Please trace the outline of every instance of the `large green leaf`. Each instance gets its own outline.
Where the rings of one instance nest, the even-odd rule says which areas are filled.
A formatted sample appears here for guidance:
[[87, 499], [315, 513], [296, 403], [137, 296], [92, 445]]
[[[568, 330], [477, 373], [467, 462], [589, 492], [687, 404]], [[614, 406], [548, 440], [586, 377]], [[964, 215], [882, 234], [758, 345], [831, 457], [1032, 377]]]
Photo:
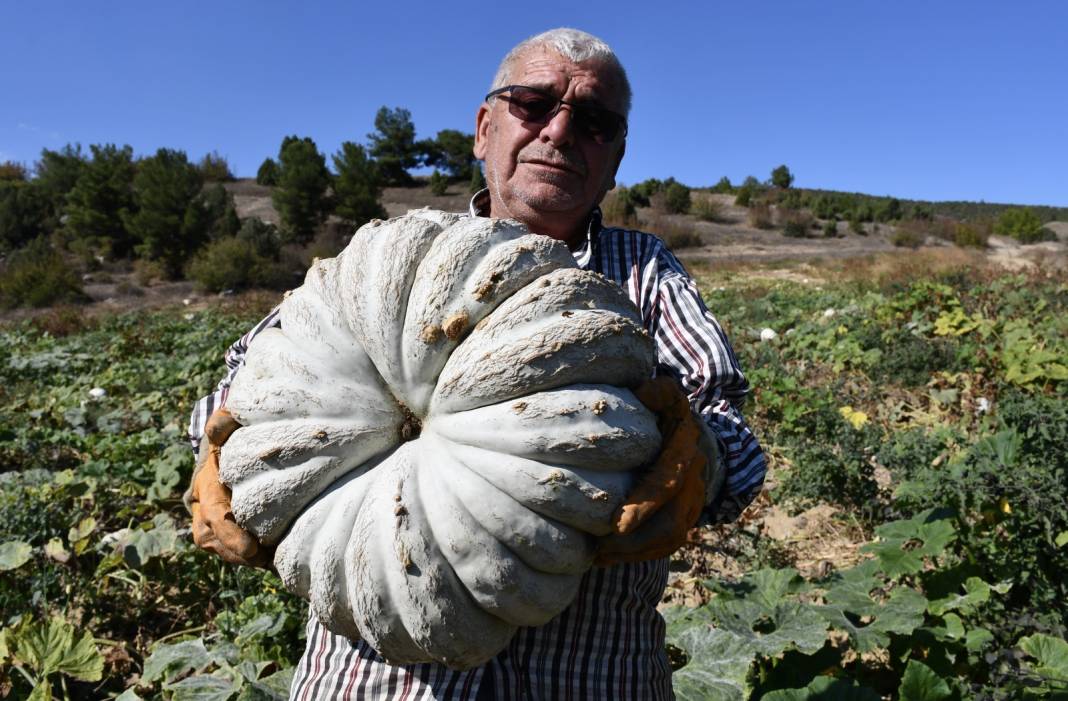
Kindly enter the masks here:
[[819, 676], [804, 688], [775, 690], [764, 695], [761, 701], [880, 701], [880, 696], [876, 692], [866, 687], [859, 686], [851, 680], [836, 679], [831, 677]]
[[848, 633], [853, 644], [860, 653], [889, 645], [889, 633], [907, 635], [923, 624], [928, 601], [918, 591], [904, 587], [896, 587], [886, 597], [883, 590], [884, 581], [873, 574], [874, 564], [865, 563], [851, 571], [847, 571], [824, 595], [825, 604], [818, 609], [825, 620], [833, 626]]
[[0, 571], [4, 571], [16, 569], [24, 564], [30, 559], [32, 552], [32, 546], [23, 541], [15, 540], [0, 544]]
[[1032, 671], [1042, 677], [1048, 690], [1054, 692], [1056, 698], [1068, 698], [1068, 642], [1063, 639], [1043, 634], [1036, 634], [1022, 638], [1019, 642], [1019, 647], [1027, 654], [1036, 659], [1037, 664], [1032, 665]]
[[729, 632], [713, 627], [706, 607], [697, 609], [673, 608], [663, 612], [668, 622], [667, 642], [684, 651], [688, 657], [687, 664], [673, 674], [673, 686], [676, 697], [682, 701], [739, 701], [748, 698], [751, 688], [747, 680], [751, 665], [757, 652], [744, 640]]
[[946, 681], [942, 679], [932, 670], [921, 662], [914, 660], [909, 660], [905, 670], [899, 690], [899, 701], [940, 701], [950, 696], [951, 691]]
[[74, 627], [62, 618], [54, 617], [45, 623], [25, 622], [9, 635], [9, 644], [13, 644], [15, 656], [34, 671], [39, 678], [58, 672], [83, 681], [98, 681], [102, 678], [104, 661], [91, 634], [87, 632], [76, 638]]
[[168, 514], [163, 513], [156, 516], [153, 520], [153, 528], [146, 530], [135, 529], [129, 535], [129, 539], [123, 550], [123, 557], [132, 568], [140, 568], [153, 558], [168, 554], [176, 551], [179, 541], [179, 536], [173, 520]]
[[928, 610], [935, 615], [942, 615], [947, 612], [957, 610], [964, 614], [970, 613], [990, 599], [992, 589], [989, 584], [977, 577], [969, 577], [963, 585], [964, 593], [954, 594], [946, 597], [931, 601]]
[[172, 684], [165, 685], [165, 689], [171, 692], [171, 701], [227, 701], [240, 691], [244, 681], [237, 675], [230, 676], [221, 670], [211, 675], [194, 675]]
[[158, 646], [145, 661], [141, 679], [143, 684], [151, 684], [161, 679], [166, 681], [191, 672], [200, 671], [207, 667], [213, 661], [202, 640], [198, 638], [177, 643]]
[[879, 541], [863, 546], [860, 551], [874, 554], [879, 562], [881, 570], [888, 576], [893, 578], [903, 575], [915, 574], [923, 570], [926, 558], [935, 558], [944, 554], [946, 547], [956, 539], [957, 535], [948, 511], [943, 509], [931, 509], [916, 515], [910, 519], [892, 522], [878, 527], [876, 531]]
[[726, 599], [745, 599], [759, 604], [769, 609], [782, 601], [788, 595], [804, 591], [809, 587], [794, 568], [763, 569], [744, 575], [738, 582], [723, 582], [710, 579], [703, 584]]

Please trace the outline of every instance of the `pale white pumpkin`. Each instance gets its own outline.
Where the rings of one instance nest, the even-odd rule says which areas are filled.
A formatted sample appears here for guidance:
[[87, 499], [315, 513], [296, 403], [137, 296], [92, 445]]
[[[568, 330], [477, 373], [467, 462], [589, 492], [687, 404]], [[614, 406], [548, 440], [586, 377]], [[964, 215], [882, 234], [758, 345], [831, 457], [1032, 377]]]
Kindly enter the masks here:
[[333, 632], [364, 639], [393, 663], [438, 661], [459, 669], [480, 664], [504, 648], [518, 626], [542, 625], [569, 605], [594, 555], [594, 537], [611, 532], [610, 517], [631, 486], [633, 471], [656, 457], [660, 440], [654, 418], [628, 390], [653, 374], [654, 348], [624, 291], [597, 274], [578, 270], [565, 244], [529, 233], [518, 223], [421, 210], [400, 218], [364, 225], [338, 258], [318, 261], [280, 308], [281, 328], [263, 331], [253, 342], [229, 393], [228, 408], [242, 425], [222, 449], [221, 477], [233, 490], [234, 515], [264, 543], [278, 545], [274, 562], [287, 588], [309, 599], [318, 619]]

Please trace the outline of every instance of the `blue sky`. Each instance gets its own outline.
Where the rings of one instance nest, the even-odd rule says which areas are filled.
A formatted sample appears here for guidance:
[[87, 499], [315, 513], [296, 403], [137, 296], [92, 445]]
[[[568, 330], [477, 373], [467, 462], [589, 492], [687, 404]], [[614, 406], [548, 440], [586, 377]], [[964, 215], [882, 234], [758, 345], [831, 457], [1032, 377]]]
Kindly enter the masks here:
[[635, 94], [627, 153], [618, 178], [622, 183], [672, 176], [690, 185], [711, 185], [724, 174], [736, 182], [751, 174], [763, 179], [781, 162], [790, 166], [798, 185], [927, 199], [963, 199], [1068, 206], [1068, 3], [1058, 0], [1029, 2], [824, 0], [745, 2], [527, 2], [490, 9], [490, 3], [354, 2], [56, 2], [38, 1], [0, 4], [0, 158], [32, 163], [43, 149], [70, 143], [130, 143], [140, 155], [164, 146], [183, 149], [194, 159], [213, 149], [226, 156], [239, 175], [251, 175], [287, 134], [310, 135], [328, 155], [346, 140], [364, 142], [380, 105], [408, 107], [421, 138], [447, 127], [473, 131], [474, 113], [501, 56], [518, 40], [554, 26], [574, 26], [599, 35], [612, 45], [628, 69]]

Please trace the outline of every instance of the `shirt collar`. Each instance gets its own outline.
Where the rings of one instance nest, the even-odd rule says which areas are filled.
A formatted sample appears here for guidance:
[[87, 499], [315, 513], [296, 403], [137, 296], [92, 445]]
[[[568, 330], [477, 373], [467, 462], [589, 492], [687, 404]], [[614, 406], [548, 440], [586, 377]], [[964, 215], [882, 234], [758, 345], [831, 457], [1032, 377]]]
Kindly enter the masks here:
[[[602, 226], [602, 214], [599, 207], [595, 207], [590, 216], [587, 227], [587, 237], [580, 247], [572, 252], [579, 267], [585, 267], [588, 263], [592, 253], [592, 243], [600, 233]], [[469, 203], [468, 213], [472, 217], [485, 217], [489, 215], [490, 207], [490, 196], [488, 188], [484, 188], [473, 195]]]

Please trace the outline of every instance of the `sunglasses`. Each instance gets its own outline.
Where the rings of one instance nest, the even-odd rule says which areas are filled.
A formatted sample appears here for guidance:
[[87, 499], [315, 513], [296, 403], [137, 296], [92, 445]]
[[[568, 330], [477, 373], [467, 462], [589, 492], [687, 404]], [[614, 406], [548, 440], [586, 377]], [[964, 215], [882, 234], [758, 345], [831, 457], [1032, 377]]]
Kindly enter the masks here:
[[611, 142], [621, 133], [625, 136], [627, 132], [627, 123], [625, 117], [613, 111], [595, 105], [564, 101], [548, 92], [537, 88], [519, 85], [509, 85], [487, 93], [486, 100], [499, 96], [509, 103], [509, 114], [523, 121], [539, 124], [546, 124], [557, 114], [563, 104], [570, 108], [572, 122], [578, 132], [599, 144], [605, 144]]

